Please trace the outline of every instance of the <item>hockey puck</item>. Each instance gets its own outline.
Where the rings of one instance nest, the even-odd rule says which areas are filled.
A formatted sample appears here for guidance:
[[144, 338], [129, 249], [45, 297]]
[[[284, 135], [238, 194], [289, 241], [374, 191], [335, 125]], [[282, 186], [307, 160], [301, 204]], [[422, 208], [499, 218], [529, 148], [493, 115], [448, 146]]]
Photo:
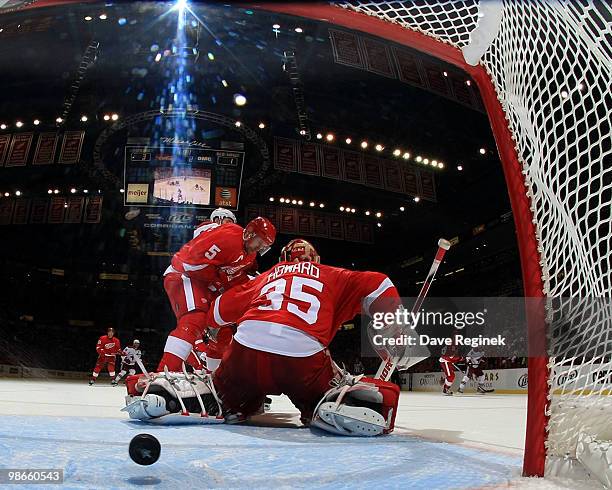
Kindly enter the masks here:
[[158, 440], [153, 435], [147, 434], [138, 434], [130, 441], [129, 448], [129, 455], [134, 462], [140, 465], [150, 465], [155, 463], [159, 458], [161, 451], [161, 446]]

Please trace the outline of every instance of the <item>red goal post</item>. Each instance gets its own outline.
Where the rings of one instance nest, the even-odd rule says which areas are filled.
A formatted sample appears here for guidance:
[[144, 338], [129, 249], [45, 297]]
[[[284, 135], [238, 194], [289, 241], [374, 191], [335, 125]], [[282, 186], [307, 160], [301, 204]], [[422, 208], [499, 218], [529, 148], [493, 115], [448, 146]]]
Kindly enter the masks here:
[[[256, 8], [326, 22], [338, 26], [370, 34], [420, 51], [461, 68], [475, 81], [486, 109], [497, 146], [507, 186], [515, 222], [521, 261], [525, 297], [543, 297], [542, 271], [530, 201], [526, 193], [525, 181], [515, 148], [516, 144], [509, 129], [506, 117], [489, 74], [482, 65], [472, 66], [467, 64], [460, 49], [431, 37], [379, 18], [328, 4], [274, 3], [252, 5]], [[545, 449], [548, 399], [548, 359], [544, 357], [530, 357], [528, 361], [528, 410], [523, 471], [524, 476], [543, 476], [546, 457]], [[530, 320], [530, 325], [538, 325], [529, 332], [530, 351], [534, 352], [533, 344], [541, 346], [545, 343], [546, 333], [541, 319]]]

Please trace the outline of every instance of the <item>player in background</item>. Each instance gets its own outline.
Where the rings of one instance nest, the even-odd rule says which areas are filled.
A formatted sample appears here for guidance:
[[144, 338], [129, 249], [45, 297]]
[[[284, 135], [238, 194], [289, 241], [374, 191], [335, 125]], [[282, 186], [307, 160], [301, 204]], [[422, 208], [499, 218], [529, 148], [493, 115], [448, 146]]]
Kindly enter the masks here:
[[442, 393], [448, 396], [453, 395], [451, 387], [455, 379], [455, 364], [462, 361], [464, 357], [460, 356], [456, 345], [450, 345], [443, 348], [439, 359], [445, 379]]
[[232, 223], [237, 224], [237, 219], [233, 212], [227, 209], [223, 208], [216, 208], [211, 214], [209, 219], [205, 220], [201, 223], [195, 228], [193, 238], [195, 238], [201, 233], [209, 229], [214, 228], [218, 226], [223, 224]]
[[[120, 340], [115, 335], [114, 328], [108, 327], [106, 335], [101, 336], [98, 340], [96, 347], [96, 351], [98, 354], [98, 358], [91, 377], [89, 383], [90, 386], [94, 384], [99, 375], [100, 372], [106, 365], [111, 378], [115, 378], [115, 365], [116, 355], [121, 352]], [[111, 384], [114, 384], [114, 379], [112, 379]]]
[[201, 339], [207, 326], [207, 314], [211, 302], [217, 295], [234, 286], [248, 280], [247, 273], [254, 266], [257, 253], [264, 254], [272, 245], [276, 236], [276, 230], [270, 221], [258, 216], [243, 228], [236, 224], [228, 223], [203, 231], [181, 248], [173, 257], [170, 265], [164, 274], [164, 287], [177, 320], [177, 327], [169, 334], [164, 350], [164, 354], [156, 371], [163, 371], [166, 366], [169, 371], [180, 371], [183, 363], [190, 355], [196, 340]]
[[471, 378], [475, 379], [477, 382], [477, 392], [482, 394], [486, 393], [490, 393], [494, 391], [493, 389], [487, 389], [484, 384], [485, 380], [483, 369], [484, 359], [484, 352], [480, 351], [473, 347], [468, 353], [466, 357], [467, 369], [466, 373], [461, 382], [458, 393], [462, 394], [466, 385]]
[[[282, 249], [280, 263], [255, 279], [233, 289], [216, 298], [210, 311], [208, 320], [211, 327], [224, 328], [236, 323], [237, 330], [233, 341], [213, 377], [213, 383], [224, 409], [242, 419], [258, 412], [266, 394], [286, 394], [300, 411], [302, 420], [306, 425], [312, 421], [318, 405], [325, 408], [316, 413], [316, 426], [339, 433], [362, 430], [392, 432], [400, 389], [392, 383], [363, 377], [354, 377], [340, 371], [331, 359], [328, 347], [340, 326], [363, 311], [370, 315], [379, 311], [394, 311], [400, 303], [398, 292], [388, 277], [381, 273], [352, 271], [321, 264], [319, 255], [309, 242], [297, 238]], [[366, 400], [379, 407], [379, 411], [370, 410], [365, 420], [353, 425], [351, 404], [340, 403], [353, 397]], [[360, 415], [368, 409], [358, 408]], [[330, 425], [337, 414], [341, 416]]]
[[136, 371], [136, 359], [141, 359], [142, 353], [140, 349], [140, 340], [134, 339], [131, 347], [129, 346], [125, 347], [121, 353], [122, 357], [122, 361], [121, 370], [118, 374], [112, 383], [115, 387], [117, 384], [126, 373], [129, 373], [129, 375], [134, 375]]

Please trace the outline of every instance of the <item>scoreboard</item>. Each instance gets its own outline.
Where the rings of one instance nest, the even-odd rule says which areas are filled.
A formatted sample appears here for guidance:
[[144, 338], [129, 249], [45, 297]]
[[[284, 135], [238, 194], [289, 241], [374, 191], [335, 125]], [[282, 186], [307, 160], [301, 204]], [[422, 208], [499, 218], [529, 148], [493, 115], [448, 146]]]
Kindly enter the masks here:
[[175, 145], [159, 147], [141, 146], [126, 146], [124, 165], [124, 205], [142, 207], [178, 207], [182, 208], [221, 207], [236, 210], [239, 203], [240, 187], [244, 163], [244, 152], [187, 147]]

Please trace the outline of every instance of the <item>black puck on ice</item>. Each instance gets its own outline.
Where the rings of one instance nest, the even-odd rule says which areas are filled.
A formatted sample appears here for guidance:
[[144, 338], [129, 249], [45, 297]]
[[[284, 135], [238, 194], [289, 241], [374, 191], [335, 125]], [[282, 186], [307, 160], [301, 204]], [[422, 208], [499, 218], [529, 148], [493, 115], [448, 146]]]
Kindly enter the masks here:
[[140, 465], [150, 465], [156, 462], [159, 458], [161, 451], [161, 446], [158, 440], [153, 435], [147, 434], [138, 434], [130, 441], [129, 448], [129, 455], [134, 462]]

